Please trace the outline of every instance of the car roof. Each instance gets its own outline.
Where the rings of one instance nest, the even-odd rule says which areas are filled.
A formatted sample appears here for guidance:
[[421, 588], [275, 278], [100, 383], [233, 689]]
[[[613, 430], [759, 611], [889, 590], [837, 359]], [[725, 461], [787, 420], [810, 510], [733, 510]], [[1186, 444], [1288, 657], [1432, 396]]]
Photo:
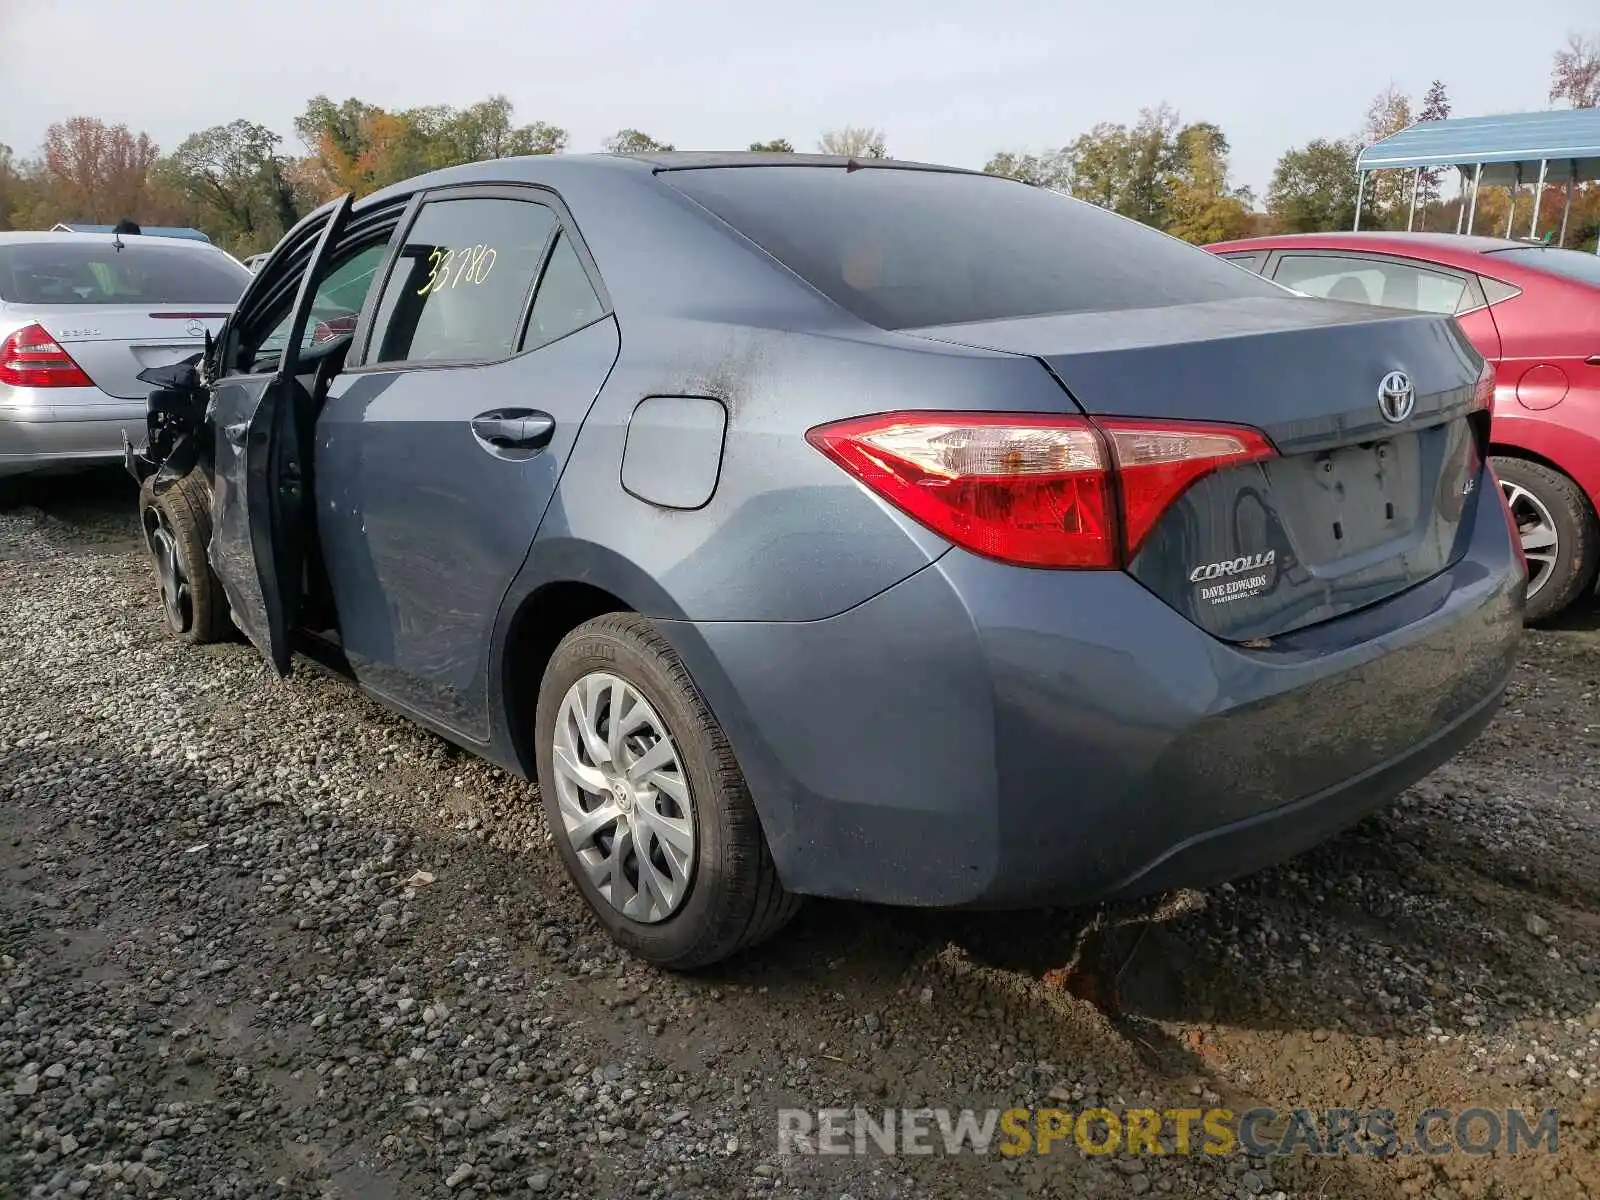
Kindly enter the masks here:
[[609, 172], [644, 178], [659, 172], [711, 168], [756, 167], [806, 167], [917, 171], [980, 175], [985, 173], [963, 168], [893, 159], [859, 158], [836, 155], [725, 151], [667, 151], [638, 154], [549, 154], [490, 159], [444, 168], [396, 183], [357, 201], [356, 209], [364, 209], [425, 189], [466, 184], [520, 183], [556, 185], [577, 178], [597, 179]]
[[846, 168], [854, 165], [856, 169], [888, 169], [970, 174], [983, 174], [972, 169], [904, 160], [824, 154], [781, 153], [746, 151], [672, 151], [620, 156], [649, 164], [658, 171], [735, 167], [788, 166]]
[[54, 231], [0, 231], [0, 246], [23, 244], [55, 244], [72, 245], [95, 244], [112, 245], [120, 240], [125, 245], [136, 240], [141, 245], [155, 246], [181, 253], [209, 252], [225, 253], [212, 243], [195, 239], [145, 235]]

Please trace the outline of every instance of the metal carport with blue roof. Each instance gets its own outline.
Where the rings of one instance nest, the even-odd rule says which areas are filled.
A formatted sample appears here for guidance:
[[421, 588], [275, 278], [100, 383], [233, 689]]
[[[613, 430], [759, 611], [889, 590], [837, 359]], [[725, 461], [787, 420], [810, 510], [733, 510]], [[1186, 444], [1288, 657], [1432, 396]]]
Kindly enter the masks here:
[[[1417, 185], [1423, 170], [1453, 167], [1460, 173], [1463, 189], [1470, 189], [1470, 200], [1458, 215], [1457, 232], [1472, 232], [1479, 190], [1484, 184], [1519, 189], [1524, 183], [1533, 184], [1538, 197], [1547, 185], [1566, 184], [1558, 245], [1565, 239], [1573, 189], [1577, 184], [1600, 181], [1600, 109], [1572, 109], [1420, 122], [1362, 149], [1357, 158], [1358, 179], [1357, 228], [1367, 175], [1374, 170], [1408, 169], [1414, 172], [1409, 229], [1416, 215]], [[1539, 204], [1535, 203], [1529, 236], [1538, 237]], [[1511, 235], [1509, 214], [1506, 236]]]

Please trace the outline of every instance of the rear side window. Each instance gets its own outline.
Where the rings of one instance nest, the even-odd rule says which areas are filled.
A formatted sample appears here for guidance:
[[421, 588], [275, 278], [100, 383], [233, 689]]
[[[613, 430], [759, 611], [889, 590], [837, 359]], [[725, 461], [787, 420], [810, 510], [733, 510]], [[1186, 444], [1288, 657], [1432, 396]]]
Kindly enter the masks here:
[[551, 342], [591, 323], [602, 315], [603, 307], [569, 237], [564, 233], [558, 235], [535, 296], [524, 348], [531, 348]]
[[402, 246], [379, 305], [375, 323], [377, 337], [372, 363], [417, 362], [484, 362], [502, 359], [515, 352], [528, 297], [556, 223], [549, 207], [527, 201], [483, 197], [430, 201], [422, 206]]
[[1283, 255], [1274, 276], [1275, 282], [1310, 296], [1357, 303], [1435, 313], [1453, 314], [1470, 305], [1467, 283], [1462, 278], [1413, 266], [1383, 260], [1317, 255]]
[[1490, 305], [1498, 304], [1522, 294], [1521, 289], [1498, 280], [1480, 276], [1480, 284]]
[[1282, 293], [1214, 256], [1104, 210], [1041, 188], [992, 176], [903, 169], [774, 166], [667, 171], [657, 177], [699, 202], [841, 306], [877, 326], [892, 329], [962, 323], [1049, 313], [1124, 310]]
[[34, 305], [147, 304], [177, 303], [230, 305], [237, 302], [251, 277], [247, 269], [215, 248], [151, 244], [152, 238], [131, 235], [123, 238], [121, 251], [112, 241], [95, 238], [77, 242], [65, 237], [32, 243], [0, 245], [0, 299], [13, 303]]
[[1218, 256], [1228, 262], [1257, 274], [1261, 272], [1267, 256], [1265, 252], [1241, 252], [1224, 254]]

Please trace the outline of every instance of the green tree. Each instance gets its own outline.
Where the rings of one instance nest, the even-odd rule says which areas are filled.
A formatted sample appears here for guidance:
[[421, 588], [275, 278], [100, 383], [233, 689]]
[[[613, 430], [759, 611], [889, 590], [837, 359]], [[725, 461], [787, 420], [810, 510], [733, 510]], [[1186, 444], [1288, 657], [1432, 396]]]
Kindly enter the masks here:
[[271, 247], [300, 215], [300, 208], [285, 173], [286, 161], [277, 151], [282, 138], [264, 126], [240, 118], [226, 125], [211, 127], [189, 136], [158, 168], [161, 179], [188, 202], [199, 226], [220, 243], [244, 254]]
[[1166, 226], [1173, 176], [1177, 163], [1178, 114], [1165, 104], [1141, 112], [1139, 121], [1132, 127], [1102, 121], [1071, 145], [1073, 195], [1154, 227]]
[[1166, 232], [1190, 242], [1201, 245], [1242, 236], [1250, 225], [1250, 190], [1228, 186], [1228, 143], [1220, 128], [1207, 122], [1184, 126], [1175, 136], [1171, 177], [1164, 202]]
[[983, 167], [986, 173], [1008, 177], [1033, 185], [1070, 193], [1073, 185], [1073, 158], [1070, 149], [1062, 148], [1036, 153], [998, 152]]
[[794, 147], [789, 140], [781, 138], [763, 142], [759, 141], [750, 143], [748, 148], [751, 152], [768, 153], [794, 153]]
[[1350, 141], [1317, 139], [1304, 146], [1287, 151], [1277, 163], [1267, 195], [1267, 208], [1279, 228], [1287, 232], [1311, 232], [1349, 229], [1353, 223], [1357, 188], [1355, 166], [1358, 147]]
[[862, 127], [846, 126], [839, 129], [825, 131], [819, 139], [818, 148], [820, 153], [856, 158], [887, 158], [883, 131], [873, 127]]
[[604, 140], [603, 145], [607, 153], [622, 155], [667, 152], [674, 150], [673, 144], [661, 142], [636, 129], [624, 129]]
[[519, 127], [513, 120], [513, 106], [507, 97], [497, 94], [477, 103], [458, 109], [441, 106], [410, 110], [402, 114], [411, 127], [425, 161], [433, 168], [514, 156], [559, 153], [566, 147], [567, 130], [541, 121]]

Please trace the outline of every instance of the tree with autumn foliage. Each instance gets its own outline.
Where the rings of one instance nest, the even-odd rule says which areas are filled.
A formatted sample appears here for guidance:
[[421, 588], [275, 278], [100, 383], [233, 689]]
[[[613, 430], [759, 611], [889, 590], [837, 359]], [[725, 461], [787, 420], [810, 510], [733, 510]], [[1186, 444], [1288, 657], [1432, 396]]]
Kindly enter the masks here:
[[324, 94], [313, 97], [295, 123], [296, 132], [309, 152], [308, 168], [304, 175], [320, 201], [346, 192], [360, 197], [429, 169], [417, 129], [402, 115], [352, 97], [337, 105]]
[[288, 176], [320, 200], [348, 192], [359, 197], [427, 171], [472, 162], [518, 155], [560, 153], [566, 146], [567, 130], [545, 122], [516, 125], [512, 103], [501, 94], [459, 109], [444, 104], [394, 112], [352, 97], [336, 104], [323, 94], [312, 98], [294, 125], [309, 154], [299, 169]]
[[1252, 199], [1248, 189], [1234, 188], [1228, 180], [1228, 141], [1219, 127], [1207, 122], [1183, 124], [1178, 113], [1166, 104], [1142, 111], [1134, 126], [1102, 122], [1068, 145], [1041, 152], [1000, 152], [989, 159], [984, 171], [1067, 193], [1197, 244], [1241, 236], [1250, 230]]
[[[1408, 215], [1413, 183], [1412, 173], [1408, 171], [1387, 170], [1371, 172], [1368, 176], [1360, 216], [1363, 228], [1384, 228], [1403, 227]], [[1369, 105], [1360, 141], [1360, 148], [1364, 148], [1399, 132], [1413, 123], [1411, 103], [1407, 95], [1391, 84], [1377, 95]]]
[[1569, 37], [1566, 47], [1556, 52], [1553, 58], [1548, 99], [1552, 102], [1563, 101], [1575, 109], [1600, 107], [1600, 34], [1589, 38], [1573, 32]]
[[1164, 231], [1184, 240], [1201, 245], [1243, 236], [1250, 227], [1251, 194], [1247, 189], [1230, 187], [1228, 176], [1229, 145], [1219, 126], [1203, 122], [1182, 127], [1175, 135], [1165, 211]]
[[[1444, 171], [1436, 168], [1422, 171], [1418, 183], [1418, 228], [1426, 228], [1426, 218], [1431, 207], [1439, 200], [1441, 181]], [[1425, 94], [1418, 120], [1422, 122], [1442, 121], [1450, 117], [1451, 107], [1444, 83], [1436, 78]]]
[[125, 124], [110, 125], [98, 118], [76, 117], [48, 126], [42, 146], [39, 171], [62, 220], [112, 223], [125, 216], [137, 216], [144, 222], [161, 223], [174, 209], [170, 198], [159, 194], [150, 176], [159, 155], [159, 149], [146, 133], [133, 134]]

